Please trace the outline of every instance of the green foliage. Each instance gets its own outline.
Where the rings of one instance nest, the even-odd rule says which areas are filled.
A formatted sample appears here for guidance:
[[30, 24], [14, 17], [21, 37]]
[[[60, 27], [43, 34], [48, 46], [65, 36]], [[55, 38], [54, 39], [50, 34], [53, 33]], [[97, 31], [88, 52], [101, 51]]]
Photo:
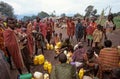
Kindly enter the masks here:
[[52, 13], [53, 14], [48, 15], [52, 17], [53, 17], [57, 16], [56, 15]]
[[[103, 26], [105, 25], [106, 19], [102, 19], [100, 24]], [[99, 23], [99, 20], [97, 20], [96, 23]]]
[[85, 9], [86, 15], [85, 13], [85, 17], [90, 17], [90, 15], [93, 10], [94, 6], [90, 5]]
[[49, 14], [43, 11], [42, 10], [39, 14], [38, 12], [38, 16], [41, 18], [49, 17]]
[[114, 18], [114, 23], [115, 23], [117, 28], [120, 28], [120, 16], [118, 16]]
[[62, 12], [61, 17], [65, 17], [66, 15], [67, 14], [63, 13]]
[[0, 2], [0, 12], [3, 13], [1, 14], [6, 16], [9, 17], [14, 17], [14, 14], [12, 6], [6, 3], [2, 2]]
[[32, 20], [36, 19], [36, 15], [32, 15], [31, 17], [31, 21]]
[[92, 16], [95, 16], [97, 12], [97, 9], [94, 9], [91, 13]]
[[77, 13], [73, 16], [76, 17], [82, 17], [82, 15], [78, 13]]
[[29, 16], [25, 16], [22, 18], [22, 22], [23, 21], [31, 20], [31, 17]]
[[32, 20], [36, 19], [37, 16], [41, 18], [41, 19], [47, 17], [49, 17], [49, 14], [45, 12], [41, 11], [43, 12], [38, 13], [38, 15], [26, 16], [25, 15], [22, 19], [23, 21]]
[[23, 21], [32, 20], [36, 19], [36, 15], [31, 15], [33, 16], [24, 16], [21, 20]]
[[116, 13], [113, 13], [114, 18], [115, 17], [120, 16], [120, 12]]

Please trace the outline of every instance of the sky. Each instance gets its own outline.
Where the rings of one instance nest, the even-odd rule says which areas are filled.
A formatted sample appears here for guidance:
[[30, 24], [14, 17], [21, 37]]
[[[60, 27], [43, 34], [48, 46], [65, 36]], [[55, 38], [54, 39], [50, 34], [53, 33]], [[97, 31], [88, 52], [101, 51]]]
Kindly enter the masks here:
[[[20, 15], [35, 14], [35, 15], [39, 13], [38, 12], [44, 11], [48, 13], [49, 14], [53, 13], [55, 10], [55, 13], [53, 14], [59, 15], [63, 13], [67, 14], [65, 15], [70, 14], [74, 14], [79, 13], [83, 15], [85, 14], [85, 10], [87, 6], [92, 5], [94, 6], [94, 9], [97, 9], [99, 15], [101, 12], [101, 11], [107, 7], [110, 7], [108, 6], [112, 7], [112, 8], [111, 12], [114, 13], [119, 12], [120, 10], [120, 0], [0, 0], [1, 1], [5, 2], [11, 5], [14, 9], [15, 14]], [[107, 15], [109, 10], [109, 9], [107, 9], [106, 12]]]

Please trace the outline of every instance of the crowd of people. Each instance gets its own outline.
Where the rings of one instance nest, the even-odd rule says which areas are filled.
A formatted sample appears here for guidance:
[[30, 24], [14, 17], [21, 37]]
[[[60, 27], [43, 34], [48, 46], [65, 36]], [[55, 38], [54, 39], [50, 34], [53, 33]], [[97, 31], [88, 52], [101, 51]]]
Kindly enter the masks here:
[[[120, 54], [117, 49], [118, 48], [113, 48], [112, 45], [111, 38], [110, 40], [107, 36], [108, 34], [115, 30], [115, 26], [112, 15], [113, 14], [109, 15], [107, 21], [106, 21], [104, 26], [101, 25], [96, 23], [95, 18], [89, 18], [85, 17], [84, 19], [80, 19], [74, 20], [70, 18], [66, 19], [66, 26], [67, 24], [66, 31], [67, 36], [65, 41], [63, 38], [62, 33], [57, 33], [55, 28], [59, 28], [57, 24], [51, 19], [47, 19], [45, 20], [38, 18], [37, 16], [35, 21], [31, 21], [29, 20], [25, 22], [12, 18], [7, 18], [5, 22], [1, 19], [0, 20], [0, 68], [5, 73], [0, 73], [0, 77], [2, 77], [2, 79], [10, 79], [10, 75], [9, 70], [13, 68], [13, 63], [20, 74], [22, 74], [22, 70], [24, 66], [25, 66], [28, 72], [31, 73], [31, 69], [30, 66], [33, 66], [33, 58], [34, 56], [39, 54], [39, 49], [41, 49], [41, 54], [43, 54], [44, 55], [46, 47], [46, 44], [53, 44], [54, 47], [58, 42], [62, 42], [62, 46], [58, 49], [60, 50], [64, 49], [65, 50], [59, 53], [58, 53], [57, 57], [58, 57], [61, 64], [58, 65], [53, 68], [51, 75], [50, 73], [50, 78], [53, 79], [78, 79], [78, 76], [76, 72], [79, 72], [82, 67], [85, 71], [85, 75], [92, 77], [90, 78], [109, 79], [119, 79], [120, 77]], [[74, 47], [71, 40], [74, 40], [74, 36], [76, 37], [77, 43]], [[69, 63], [66, 63], [68, 59], [67, 55], [69, 52], [70, 58]], [[87, 48], [83, 43], [83, 42], [87, 42]], [[63, 52], [67, 49], [67, 53]], [[78, 22], [76, 24], [75, 20], [76, 21]], [[9, 66], [6, 64], [9, 63]], [[96, 51], [96, 50], [96, 49], [100, 51]], [[81, 78], [84, 79], [84, 77]], [[9, 68], [10, 65], [10, 69]]]
[[[29, 21], [24, 22], [22, 21], [17, 21], [17, 19], [11, 18], [7, 18], [5, 22], [4, 23], [2, 19], [0, 19], [0, 51], [1, 49], [4, 53], [4, 55], [8, 62], [10, 66], [10, 69], [14, 69], [13, 68], [12, 60], [14, 64], [20, 74], [22, 74], [22, 70], [24, 66], [26, 67], [29, 73], [31, 72], [30, 67], [32, 64], [33, 66], [33, 59], [31, 58], [35, 57], [33, 56], [38, 54], [38, 49], [40, 48], [42, 52], [40, 53], [44, 54], [44, 49], [46, 45], [45, 46], [46, 42], [45, 44], [45, 39], [47, 39], [47, 41], [49, 44], [53, 33], [54, 28], [53, 24], [54, 24], [52, 20], [47, 19], [46, 22], [39, 22], [41, 21], [39, 17], [38, 18], [37, 16], [36, 21], [33, 22]], [[5, 79], [4, 77], [3, 79]]]

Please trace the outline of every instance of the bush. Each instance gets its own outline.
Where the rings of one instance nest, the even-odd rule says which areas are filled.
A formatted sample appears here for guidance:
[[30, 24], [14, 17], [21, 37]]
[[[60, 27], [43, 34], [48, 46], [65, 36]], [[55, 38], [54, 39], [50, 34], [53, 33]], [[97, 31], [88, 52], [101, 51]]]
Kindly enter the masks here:
[[114, 23], [116, 24], [116, 28], [120, 28], [120, 16], [118, 16], [114, 18]]

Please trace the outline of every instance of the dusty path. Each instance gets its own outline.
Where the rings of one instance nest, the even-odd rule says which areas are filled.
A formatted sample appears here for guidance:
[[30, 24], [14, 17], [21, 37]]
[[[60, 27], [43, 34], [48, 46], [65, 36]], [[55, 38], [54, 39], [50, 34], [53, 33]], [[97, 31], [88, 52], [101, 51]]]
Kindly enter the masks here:
[[[113, 44], [113, 46], [116, 46], [120, 44], [120, 29], [118, 29], [112, 33], [108, 35], [108, 39], [109, 38], [112, 40]], [[53, 50], [48, 51], [50, 50], [46, 50], [45, 53], [45, 58], [54, 65], [56, 65], [58, 62], [58, 60], [54, 59], [55, 53]], [[63, 39], [67, 38], [66, 31], [66, 30], [64, 27], [63, 29], [59, 28], [55, 28], [55, 32], [59, 34], [60, 33], [64, 34], [63, 35]], [[39, 71], [45, 73], [44, 69], [43, 71], [43, 66], [41, 65], [37, 66], [32, 66], [31, 69], [33, 74], [35, 71]], [[15, 70], [11, 70], [11, 73], [12, 79], [16, 79], [18, 74], [19, 73]], [[73, 37], [75, 38], [71, 41], [74, 46], [76, 43], [77, 43], [75, 37]], [[85, 41], [84, 46], [87, 47], [87, 43]], [[26, 73], [26, 69], [24, 69], [24, 73]]]

